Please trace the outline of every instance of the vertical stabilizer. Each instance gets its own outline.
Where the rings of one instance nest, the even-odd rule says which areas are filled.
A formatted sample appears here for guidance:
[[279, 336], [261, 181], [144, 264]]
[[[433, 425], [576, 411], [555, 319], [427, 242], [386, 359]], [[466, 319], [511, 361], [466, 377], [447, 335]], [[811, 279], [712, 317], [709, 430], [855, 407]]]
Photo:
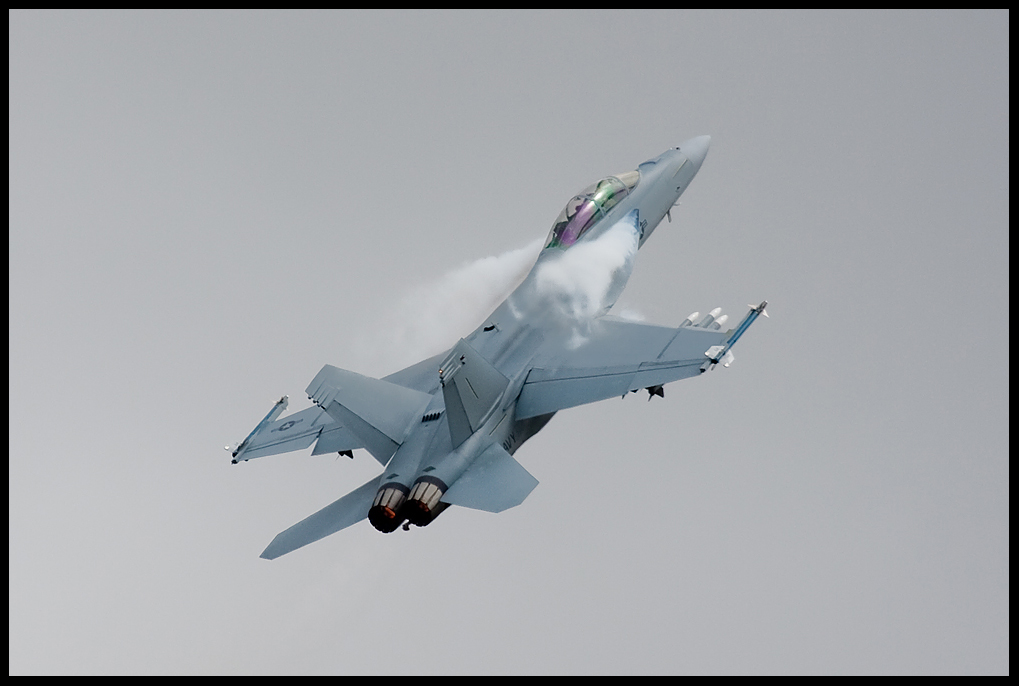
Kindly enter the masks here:
[[445, 403], [452, 444], [454, 449], [481, 427], [509, 384], [509, 380], [462, 338], [440, 366], [439, 372]]

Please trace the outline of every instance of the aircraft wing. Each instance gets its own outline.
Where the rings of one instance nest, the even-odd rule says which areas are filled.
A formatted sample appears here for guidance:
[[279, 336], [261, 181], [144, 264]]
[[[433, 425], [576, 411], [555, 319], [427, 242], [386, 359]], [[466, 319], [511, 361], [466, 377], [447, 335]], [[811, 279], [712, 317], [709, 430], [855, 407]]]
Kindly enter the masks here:
[[287, 401], [284, 397], [274, 407], [266, 417], [233, 452], [233, 461], [235, 462], [304, 449], [317, 441], [313, 455], [335, 452], [344, 452], [363, 447], [356, 437], [344, 426], [337, 422], [319, 407], [311, 407], [279, 419], [275, 418], [286, 408]]
[[675, 329], [603, 317], [596, 322], [586, 340], [574, 349], [541, 350], [532, 361], [532, 368], [518, 398], [516, 418], [523, 419], [626, 394], [643, 388], [661, 394], [661, 385], [701, 374], [720, 362], [726, 366], [733, 360], [729, 349], [756, 318], [765, 311], [766, 302], [750, 311], [736, 328], [724, 331], [697, 325], [686, 325]]

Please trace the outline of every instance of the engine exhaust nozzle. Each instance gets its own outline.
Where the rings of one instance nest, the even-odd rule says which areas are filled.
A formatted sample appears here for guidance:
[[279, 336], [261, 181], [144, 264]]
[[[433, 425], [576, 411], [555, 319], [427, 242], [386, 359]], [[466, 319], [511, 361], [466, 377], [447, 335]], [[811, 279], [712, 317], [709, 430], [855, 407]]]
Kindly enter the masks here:
[[378, 530], [384, 533], [390, 533], [396, 530], [406, 518], [401, 511], [407, 496], [408, 489], [401, 484], [392, 483], [381, 486], [367, 516], [371, 524]]
[[418, 479], [411, 491], [409, 496], [402, 509], [401, 513], [413, 524], [417, 526], [427, 526], [448, 505], [439, 501], [447, 489], [446, 484], [437, 478], [424, 476]]

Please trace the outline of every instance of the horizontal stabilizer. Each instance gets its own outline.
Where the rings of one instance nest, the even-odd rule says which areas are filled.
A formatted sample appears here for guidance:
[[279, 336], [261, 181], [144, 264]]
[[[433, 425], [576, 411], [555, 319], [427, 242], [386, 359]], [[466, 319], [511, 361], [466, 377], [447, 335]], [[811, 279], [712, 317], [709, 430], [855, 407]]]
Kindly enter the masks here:
[[413, 427], [419, 422], [432, 397], [422, 392], [332, 366], [327, 364], [316, 376], [307, 389], [309, 398], [347, 429], [381, 464], [385, 465]]
[[509, 380], [462, 338], [440, 365], [439, 371], [452, 444], [456, 448], [483, 425], [508, 385]]
[[368, 511], [378, 489], [381, 476], [374, 478], [357, 489], [277, 535], [259, 557], [271, 560], [337, 532], [367, 518]]
[[454, 482], [442, 497], [442, 501], [450, 504], [497, 513], [521, 504], [539, 482], [506, 451], [499, 445], [493, 444], [478, 457], [461, 477]]

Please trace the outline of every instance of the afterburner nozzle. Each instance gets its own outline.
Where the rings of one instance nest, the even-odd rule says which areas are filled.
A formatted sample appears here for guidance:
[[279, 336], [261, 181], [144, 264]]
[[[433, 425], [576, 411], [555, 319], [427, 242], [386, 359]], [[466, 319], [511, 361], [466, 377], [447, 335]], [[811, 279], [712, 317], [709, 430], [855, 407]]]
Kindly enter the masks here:
[[368, 518], [371, 524], [378, 530], [384, 533], [390, 533], [396, 530], [406, 518], [401, 512], [403, 504], [406, 498], [407, 488], [401, 484], [389, 483], [380, 488], [368, 513]]
[[426, 526], [448, 505], [439, 501], [448, 488], [445, 483], [434, 477], [424, 476], [419, 478], [412, 489], [408, 498], [402, 509], [401, 513], [413, 524], [417, 526]]

